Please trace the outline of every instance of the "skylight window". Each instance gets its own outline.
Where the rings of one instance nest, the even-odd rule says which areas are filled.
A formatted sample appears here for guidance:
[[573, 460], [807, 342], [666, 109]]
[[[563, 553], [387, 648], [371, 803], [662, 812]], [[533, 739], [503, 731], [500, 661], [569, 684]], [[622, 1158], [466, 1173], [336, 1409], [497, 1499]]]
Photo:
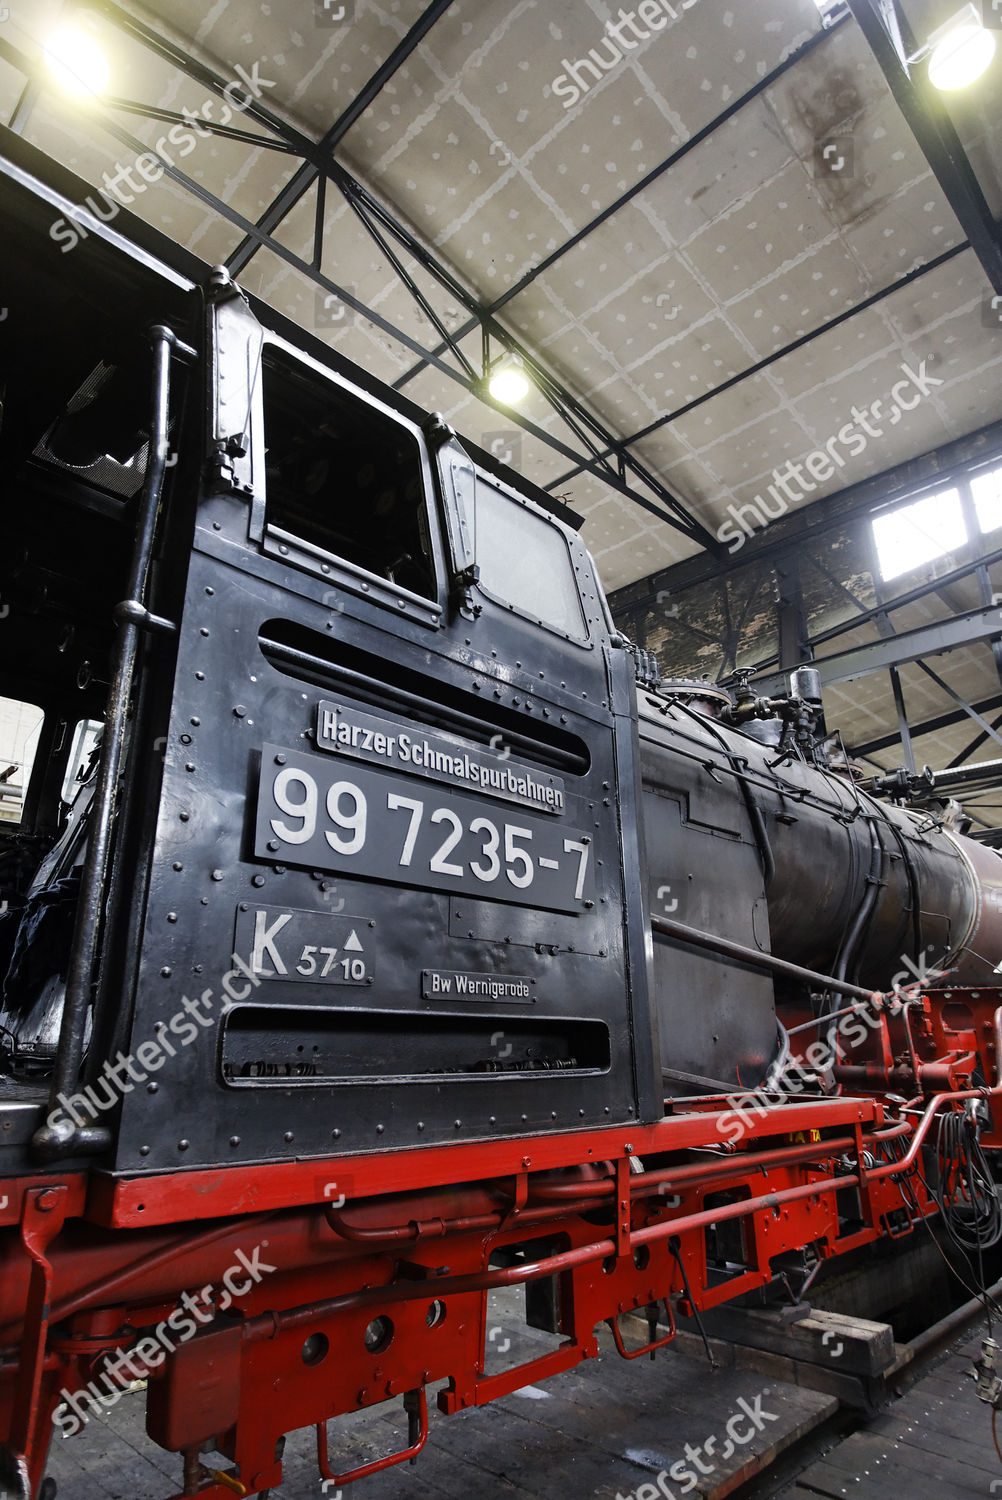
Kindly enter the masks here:
[[831, 26], [848, 14], [849, 8], [845, 0], [814, 0], [820, 13], [823, 25], [827, 28]]
[[970, 485], [980, 528], [983, 534], [1002, 528], [1002, 467], [971, 477]]
[[875, 518], [872, 523], [882, 580], [889, 581], [947, 554], [966, 544], [967, 536], [958, 490], [952, 488]]

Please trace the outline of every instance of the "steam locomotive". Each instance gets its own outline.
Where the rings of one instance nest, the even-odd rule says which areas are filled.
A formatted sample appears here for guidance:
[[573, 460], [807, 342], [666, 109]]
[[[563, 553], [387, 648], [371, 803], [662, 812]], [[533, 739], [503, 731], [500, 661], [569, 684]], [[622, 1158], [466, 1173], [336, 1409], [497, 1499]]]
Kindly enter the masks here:
[[[671, 1341], [677, 1314], [703, 1310], [914, 1227], [935, 1213], [980, 1246], [1000, 1236], [989, 1159], [1000, 1146], [1002, 859], [961, 832], [955, 810], [935, 802], [917, 810], [874, 796], [831, 758], [815, 674], [807, 667], [774, 699], [694, 681], [659, 683], [654, 664], [619, 635], [570, 511], [125, 213], [110, 227], [79, 217], [83, 186], [13, 139], [0, 170], [5, 205], [2, 631], [0, 696], [38, 718], [33, 762], [3, 773], [0, 830], [0, 1494], [30, 1500], [53, 1492], [43, 1473], [52, 1429], [71, 1434], [130, 1381], [146, 1379], [148, 1433], [181, 1460], [177, 1496], [259, 1495], [281, 1484], [284, 1434], [315, 1425], [320, 1478], [342, 1484], [414, 1456], [427, 1440], [429, 1384], [445, 1414], [486, 1402], [594, 1356], [603, 1320], [628, 1359]], [[408, 1414], [407, 1446], [344, 1474], [331, 1473], [328, 1421], [395, 1398]], [[528, 1321], [560, 1342], [516, 1368], [486, 1373], [487, 1294], [524, 1285]], [[629, 1348], [621, 1316], [647, 1310], [650, 1343]], [[49, 232], [66, 215], [86, 230], [69, 257]]]

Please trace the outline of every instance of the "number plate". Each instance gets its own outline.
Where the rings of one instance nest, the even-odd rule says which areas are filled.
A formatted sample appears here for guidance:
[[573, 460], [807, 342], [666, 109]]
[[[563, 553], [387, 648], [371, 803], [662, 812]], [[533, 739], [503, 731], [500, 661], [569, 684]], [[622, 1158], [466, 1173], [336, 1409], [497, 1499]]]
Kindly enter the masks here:
[[264, 859], [434, 889], [439, 889], [559, 911], [579, 912], [595, 901], [591, 837], [520, 808], [512, 811], [469, 795], [425, 787], [411, 778], [355, 765], [333, 764], [326, 758], [265, 744], [257, 809], [255, 853]]
[[497, 1003], [533, 1004], [536, 998], [533, 992], [536, 985], [535, 977], [427, 969], [422, 971], [422, 997], [431, 1000], [452, 1000]]
[[565, 785], [561, 778], [509, 759], [508, 749], [498, 752], [467, 744], [454, 737], [428, 730], [409, 734], [400, 722], [321, 700], [316, 713], [316, 747], [372, 764], [480, 794], [513, 802], [547, 813], [562, 815], [566, 809]]
[[375, 974], [375, 929], [370, 920], [327, 913], [267, 906], [237, 908], [235, 929], [235, 952], [245, 959], [249, 969], [262, 980], [294, 981], [330, 985], [366, 986]]

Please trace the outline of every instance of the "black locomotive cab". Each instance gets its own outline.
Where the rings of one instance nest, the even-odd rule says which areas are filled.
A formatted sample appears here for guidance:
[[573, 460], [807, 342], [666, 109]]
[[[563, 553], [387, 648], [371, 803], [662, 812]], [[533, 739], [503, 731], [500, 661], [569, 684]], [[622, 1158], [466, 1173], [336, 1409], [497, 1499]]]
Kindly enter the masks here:
[[[652, 1119], [660, 1113], [647, 989], [648, 950], [637, 826], [638, 766], [632, 663], [615, 633], [589, 555], [560, 507], [406, 402], [251, 302], [221, 271], [189, 293], [138, 271], [156, 327], [151, 340], [93, 383], [106, 400], [74, 391], [52, 414], [53, 452], [21, 454], [16, 483], [40, 505], [21, 525], [29, 573], [59, 525], [82, 564], [37, 605], [54, 661], [62, 634], [97, 633], [90, 678], [81, 687], [43, 662], [32, 681], [52, 680], [51, 703], [17, 839], [6, 837], [7, 869], [20, 859], [7, 916], [2, 1097], [19, 1107], [17, 1170], [42, 1160], [95, 1159], [129, 1171], [371, 1151]], [[57, 975], [27, 963], [42, 914], [56, 902], [65, 916]], [[71, 758], [82, 766], [80, 794], [60, 813], [51, 788]], [[75, 410], [87, 412], [87, 463], [68, 463]], [[105, 497], [113, 453], [133, 476], [124, 500]], [[6, 654], [1, 695], [32, 701]], [[1, 623], [9, 641], [31, 624], [17, 612]], [[113, 266], [123, 253], [95, 243], [86, 253]], [[93, 306], [79, 332], [100, 353]], [[79, 577], [102, 580], [91, 597]]]

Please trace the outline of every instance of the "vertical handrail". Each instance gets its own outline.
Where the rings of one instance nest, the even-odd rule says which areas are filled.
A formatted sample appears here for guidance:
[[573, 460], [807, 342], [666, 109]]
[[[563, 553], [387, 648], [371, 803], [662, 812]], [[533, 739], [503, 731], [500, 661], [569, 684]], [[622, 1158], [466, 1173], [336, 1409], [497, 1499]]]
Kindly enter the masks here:
[[34, 1154], [44, 1159], [101, 1151], [110, 1144], [110, 1131], [105, 1126], [78, 1126], [64, 1116], [58, 1124], [50, 1121], [62, 1094], [75, 1089], [82, 1061], [88, 1008], [93, 998], [98, 937], [105, 902], [113, 844], [112, 829], [120, 781], [126, 762], [126, 722], [134, 686], [141, 631], [149, 629], [172, 631], [173, 625], [150, 614], [144, 602], [149, 579], [155, 532], [167, 464], [171, 353], [193, 360], [197, 355], [166, 326], [156, 325], [150, 331], [153, 354], [152, 392], [149, 455], [139, 509], [126, 597], [113, 611], [119, 628], [112, 659], [112, 676], [99, 769], [69, 965], [61, 1028], [49, 1099], [50, 1117], [33, 1135]]

